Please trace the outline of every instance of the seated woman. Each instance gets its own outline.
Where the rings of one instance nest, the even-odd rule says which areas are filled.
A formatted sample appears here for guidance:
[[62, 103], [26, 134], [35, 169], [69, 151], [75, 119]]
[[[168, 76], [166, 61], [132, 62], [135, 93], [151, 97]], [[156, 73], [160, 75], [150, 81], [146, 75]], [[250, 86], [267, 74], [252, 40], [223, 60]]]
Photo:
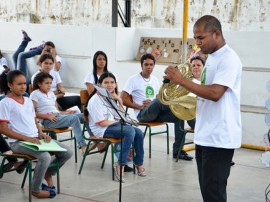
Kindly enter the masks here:
[[86, 77], [85, 78], [84, 82], [86, 85], [87, 90], [89, 95], [94, 91], [94, 87], [93, 84], [97, 84], [99, 78], [103, 73], [108, 72], [108, 67], [107, 69], [108, 64], [107, 55], [102, 51], [98, 51], [94, 54], [93, 61], [93, 68], [92, 72], [88, 73]]
[[61, 108], [61, 110], [66, 110], [74, 106], [77, 106], [80, 110], [81, 106], [80, 96], [65, 96], [65, 90], [62, 84], [62, 81], [60, 76], [59, 73], [53, 70], [54, 60], [53, 56], [50, 54], [43, 54], [39, 59], [40, 64], [41, 66], [40, 70], [39, 70], [33, 75], [31, 79], [31, 83], [33, 84], [34, 79], [37, 74], [41, 72], [49, 73], [53, 78], [53, 79], [50, 91], [52, 91], [55, 95], [57, 99], [57, 102]]
[[56, 98], [53, 92], [51, 92], [51, 86], [53, 81], [53, 77], [47, 73], [41, 72], [36, 75], [34, 80], [33, 87], [34, 91], [30, 94], [30, 98], [32, 99], [36, 113], [36, 117], [39, 118], [41, 123], [47, 128], [60, 128], [67, 127], [71, 126], [78, 145], [84, 155], [86, 147], [86, 143], [82, 136], [82, 132], [81, 128], [80, 119], [83, 119], [83, 114], [79, 113], [76, 114], [72, 111], [59, 111], [57, 107]]
[[[24, 75], [21, 71], [16, 70], [8, 72], [6, 79], [1, 79], [1, 90], [5, 92], [8, 90], [10, 92], [0, 103], [0, 133], [6, 135], [10, 144], [10, 146], [13, 152], [26, 154], [34, 157], [38, 159], [34, 172], [32, 183], [32, 194], [38, 198], [53, 198], [56, 194], [56, 190], [53, 184], [53, 180], [52, 176], [56, 174], [56, 168], [54, 167], [48, 168], [52, 160], [51, 156], [49, 152], [37, 152], [20, 145], [20, 141], [25, 141], [40, 144], [40, 139], [44, 139], [45, 142], [54, 141], [47, 135], [43, 134], [41, 129], [35, 117], [35, 113], [32, 101], [28, 98], [23, 96], [26, 89], [26, 79]], [[54, 154], [60, 163], [60, 166], [63, 166], [67, 160], [71, 158], [73, 152], [69, 147], [56, 141], [56, 143], [68, 151], [62, 152], [54, 152]], [[47, 181], [47, 185], [42, 184], [43, 178]]]
[[[121, 126], [120, 122], [115, 119], [112, 112], [105, 106], [102, 100], [95, 91], [92, 94], [87, 106], [87, 109], [89, 113], [89, 125], [91, 130], [96, 137], [111, 138], [121, 138]], [[133, 160], [134, 164], [138, 171], [138, 175], [144, 177], [146, 176], [145, 171], [143, 164], [144, 156], [144, 150], [143, 146], [144, 142], [144, 137], [143, 132], [139, 129], [135, 127], [128, 125], [123, 125], [123, 129], [122, 134], [123, 138], [122, 157], [122, 161], [119, 157], [118, 162], [115, 166], [115, 176], [118, 181], [120, 181], [120, 164], [125, 165], [127, 164], [127, 160], [131, 145], [134, 142], [135, 151], [136, 155]], [[101, 75], [98, 82], [101, 86], [105, 87], [110, 92], [112, 97], [117, 101], [120, 106], [122, 105], [122, 101], [120, 97], [115, 93], [116, 85], [116, 81], [115, 76], [111, 73], [108, 72]], [[122, 168], [122, 176], [124, 176], [124, 165]], [[124, 179], [121, 180], [124, 182]]]

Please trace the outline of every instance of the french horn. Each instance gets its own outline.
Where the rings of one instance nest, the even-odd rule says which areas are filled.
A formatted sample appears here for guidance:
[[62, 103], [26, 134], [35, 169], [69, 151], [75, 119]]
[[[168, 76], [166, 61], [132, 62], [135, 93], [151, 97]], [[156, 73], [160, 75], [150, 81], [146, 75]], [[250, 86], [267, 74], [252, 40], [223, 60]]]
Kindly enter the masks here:
[[[159, 91], [158, 97], [161, 103], [165, 105], [169, 105], [170, 109], [175, 116], [182, 120], [190, 120], [194, 119], [196, 115], [196, 111], [197, 97], [196, 95], [190, 92], [185, 88], [168, 80], [164, 80], [162, 85]], [[200, 49], [198, 49], [194, 54], [182, 64], [177, 65], [176, 67], [180, 72], [186, 79], [191, 80], [193, 79], [192, 69], [192, 65], [189, 63], [190, 59], [200, 51]]]

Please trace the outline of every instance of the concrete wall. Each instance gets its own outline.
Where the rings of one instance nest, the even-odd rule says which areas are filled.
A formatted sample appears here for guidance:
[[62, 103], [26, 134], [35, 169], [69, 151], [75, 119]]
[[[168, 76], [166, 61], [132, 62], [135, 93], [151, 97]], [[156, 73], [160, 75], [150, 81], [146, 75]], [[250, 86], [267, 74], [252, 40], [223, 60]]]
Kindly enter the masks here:
[[[74, 25], [79, 25], [93, 27], [111, 27], [111, 20], [112, 0], [14, 0], [10, 1], [0, 0], [0, 22], [26, 22], [40, 24], [51, 24]], [[270, 9], [270, 1], [268, 0], [207, 0], [189, 0], [189, 18], [190, 28], [199, 17], [206, 14], [210, 14], [214, 15], [220, 19], [225, 30], [250, 31], [270, 31], [270, 21], [269, 17]], [[183, 20], [183, 1], [177, 0], [131, 0], [132, 4], [131, 12], [132, 16], [132, 27], [173, 28], [181, 28]], [[124, 0], [117, 0], [124, 10]], [[119, 26], [123, 26], [119, 17]]]

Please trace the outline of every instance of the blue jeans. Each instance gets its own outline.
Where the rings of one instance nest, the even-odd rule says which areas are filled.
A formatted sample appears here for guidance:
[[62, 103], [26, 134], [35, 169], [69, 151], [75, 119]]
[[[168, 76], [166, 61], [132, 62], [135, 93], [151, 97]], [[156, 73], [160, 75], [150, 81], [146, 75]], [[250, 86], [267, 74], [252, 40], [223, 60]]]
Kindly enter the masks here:
[[80, 124], [83, 119], [83, 115], [81, 113], [79, 114], [59, 114], [59, 115], [56, 122], [54, 122], [48, 119], [44, 119], [42, 123], [46, 128], [60, 128], [67, 127], [71, 126], [73, 128], [73, 132], [77, 142], [78, 146], [79, 147], [86, 146], [86, 143], [82, 135], [81, 125]]
[[[34, 157], [38, 159], [38, 161], [35, 167], [34, 172], [32, 183], [32, 190], [33, 192], [37, 192], [41, 190], [41, 185], [45, 175], [47, 173], [50, 175], [55, 175], [56, 171], [55, 167], [48, 168], [50, 164], [52, 159], [52, 158], [49, 152], [37, 152], [20, 145], [20, 141], [15, 142], [9, 144], [13, 152], [26, 154]], [[61, 167], [63, 166], [68, 159], [70, 159], [73, 153], [71, 148], [62, 143], [56, 141], [57, 144], [63, 148], [64, 148], [68, 151], [62, 152], [52, 152], [57, 158]], [[56, 159], [55, 159], [52, 162], [53, 164]]]
[[175, 141], [173, 145], [173, 154], [177, 154], [184, 137], [184, 130], [183, 132], [184, 126], [184, 121], [180, 119], [177, 118], [171, 111], [168, 105], [165, 105], [160, 102], [159, 99], [154, 99], [147, 107], [140, 111], [140, 112], [137, 117], [138, 121], [151, 122], [157, 122], [155, 121], [174, 123]]
[[22, 41], [18, 48], [15, 52], [12, 57], [13, 59], [15, 69], [18, 70], [22, 71], [25, 74], [26, 78], [27, 81], [31, 79], [30, 77], [31, 77], [29, 70], [27, 69], [26, 60], [28, 58], [34, 57], [36, 55], [40, 55], [42, 51], [42, 48], [39, 47], [28, 51], [24, 52], [25, 49], [28, 44], [28, 41]]
[[[139, 166], [143, 165], [144, 155], [144, 136], [142, 131], [138, 128], [132, 126], [126, 125], [122, 125], [123, 127], [122, 135], [123, 139], [122, 148], [122, 162], [120, 158], [118, 159], [118, 163], [121, 164], [126, 165], [127, 163], [128, 154], [129, 154], [132, 143], [134, 142], [134, 146], [136, 154], [134, 158], [133, 157], [134, 164]], [[103, 136], [105, 138], [121, 138], [121, 125], [120, 123], [116, 123], [111, 125], [105, 130], [105, 132]]]

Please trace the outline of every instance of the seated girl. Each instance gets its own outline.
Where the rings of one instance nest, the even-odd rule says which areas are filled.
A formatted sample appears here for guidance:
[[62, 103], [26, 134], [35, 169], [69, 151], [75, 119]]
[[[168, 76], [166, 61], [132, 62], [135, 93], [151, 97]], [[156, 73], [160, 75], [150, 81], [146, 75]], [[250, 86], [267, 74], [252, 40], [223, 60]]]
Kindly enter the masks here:
[[33, 86], [34, 79], [38, 73], [42, 72], [49, 73], [53, 78], [53, 79], [50, 90], [54, 93], [57, 99], [57, 102], [61, 108], [61, 110], [66, 110], [72, 107], [77, 106], [80, 110], [81, 106], [80, 96], [65, 96], [65, 90], [62, 84], [62, 81], [60, 76], [59, 73], [53, 70], [54, 60], [53, 56], [50, 54], [43, 54], [39, 59], [39, 60], [41, 67], [32, 77], [31, 79], [31, 83]]
[[[94, 91], [88, 103], [87, 108], [89, 115], [89, 125], [91, 130], [96, 137], [111, 138], [121, 138], [121, 126], [120, 122], [115, 119], [112, 112], [105, 106], [103, 102], [101, 97]], [[145, 171], [143, 164], [144, 156], [144, 150], [143, 146], [144, 142], [144, 137], [143, 132], [139, 129], [135, 127], [128, 125], [123, 125], [122, 138], [123, 136], [122, 159], [122, 161], [119, 157], [118, 162], [115, 166], [115, 176], [118, 181], [120, 181], [120, 164], [122, 164], [122, 176], [124, 176], [124, 167], [127, 163], [127, 160], [131, 145], [134, 142], [135, 151], [136, 155], [133, 160], [138, 172], [138, 175], [144, 177], [146, 176]], [[116, 86], [117, 86], [115, 77], [112, 73], [106, 72], [99, 77], [98, 83], [109, 91], [111, 95], [118, 103], [121, 107], [122, 100], [115, 92]], [[125, 181], [122, 177], [122, 182], [126, 182]]]
[[86, 147], [86, 143], [84, 139], [83, 139], [80, 121], [80, 119], [83, 119], [83, 115], [80, 113], [75, 114], [71, 111], [59, 111], [58, 106], [56, 102], [56, 98], [54, 94], [51, 90], [51, 86], [53, 81], [53, 77], [49, 74], [44, 72], [40, 72], [40, 73], [36, 75], [33, 84], [33, 91], [30, 95], [31, 100], [32, 99], [36, 113], [36, 117], [39, 118], [41, 123], [47, 128], [60, 128], [67, 127], [71, 126], [78, 145], [84, 155]]
[[[34, 172], [32, 183], [32, 195], [33, 195], [39, 198], [52, 198], [56, 195], [56, 191], [53, 185], [53, 180], [52, 176], [56, 174], [56, 168], [54, 167], [48, 168], [52, 160], [51, 156], [49, 152], [37, 152], [20, 145], [20, 141], [25, 141], [40, 144], [40, 139], [44, 139], [45, 142], [54, 141], [47, 135], [43, 134], [41, 129], [35, 117], [35, 113], [32, 101], [28, 98], [23, 96], [26, 89], [26, 79], [24, 75], [21, 71], [15, 70], [8, 73], [5, 79], [1, 79], [0, 87], [2, 91], [9, 91], [8, 95], [0, 102], [0, 133], [6, 135], [10, 144], [10, 146], [13, 152], [26, 154], [34, 157], [38, 159]], [[54, 152], [54, 154], [60, 163], [60, 166], [63, 166], [67, 160], [71, 158], [73, 152], [68, 146], [56, 141], [56, 143], [68, 151], [62, 152]], [[47, 181], [47, 185], [42, 184], [43, 178]]]

